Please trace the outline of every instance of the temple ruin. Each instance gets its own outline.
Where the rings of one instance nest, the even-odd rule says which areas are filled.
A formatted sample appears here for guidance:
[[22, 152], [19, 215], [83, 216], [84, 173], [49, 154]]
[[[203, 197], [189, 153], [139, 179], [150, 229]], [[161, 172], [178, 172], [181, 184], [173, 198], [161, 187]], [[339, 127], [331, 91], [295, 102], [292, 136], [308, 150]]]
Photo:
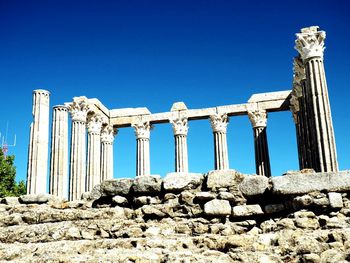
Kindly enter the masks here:
[[[137, 177], [150, 175], [150, 142], [151, 128], [160, 123], [170, 123], [173, 128], [175, 144], [175, 167], [174, 172], [180, 175], [188, 174], [187, 132], [191, 121], [208, 119], [213, 131], [214, 143], [214, 170], [230, 170], [226, 134], [229, 118], [246, 114], [252, 125], [254, 135], [256, 174], [270, 178], [271, 174], [266, 128], [268, 114], [280, 111], [291, 111], [295, 123], [300, 170], [309, 168], [319, 172], [338, 172], [338, 167], [334, 134], [323, 61], [325, 33], [316, 26], [301, 29], [296, 35], [295, 48], [299, 54], [294, 59], [294, 74], [292, 90], [251, 95], [247, 103], [199, 109], [188, 109], [183, 102], [174, 103], [169, 112], [152, 113], [146, 108], [107, 109], [98, 99], [90, 99], [83, 96], [74, 97], [72, 101], [53, 107], [52, 118], [49, 193], [61, 197], [67, 197], [71, 200], [80, 199], [83, 193], [92, 190], [94, 186], [107, 179], [113, 178], [113, 145], [118, 129], [132, 127], [135, 131], [137, 146], [136, 173]], [[29, 148], [27, 182], [27, 194], [46, 193], [47, 170], [49, 142], [49, 92], [44, 90], [34, 90], [33, 95], [33, 121], [31, 128]], [[68, 126], [69, 114], [71, 118], [71, 132], [69, 141]]]

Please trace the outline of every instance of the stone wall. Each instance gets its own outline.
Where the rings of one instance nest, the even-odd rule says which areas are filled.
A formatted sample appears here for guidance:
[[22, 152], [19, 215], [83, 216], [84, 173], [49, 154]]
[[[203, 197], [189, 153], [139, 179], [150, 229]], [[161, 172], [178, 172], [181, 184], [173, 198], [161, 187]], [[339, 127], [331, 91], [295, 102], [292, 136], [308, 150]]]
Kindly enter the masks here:
[[169, 174], [163, 179], [152, 176], [142, 176], [135, 179], [118, 179], [108, 180], [93, 188], [91, 192], [83, 194], [83, 200], [67, 202], [48, 195], [26, 195], [19, 198], [3, 198], [0, 205], [0, 260], [18, 262], [273, 262], [348, 262], [350, 258], [350, 172], [330, 173], [315, 173], [309, 170], [287, 174], [283, 176], [269, 178], [253, 175], [245, 175], [233, 170], [213, 171], [205, 175], [177, 173]]

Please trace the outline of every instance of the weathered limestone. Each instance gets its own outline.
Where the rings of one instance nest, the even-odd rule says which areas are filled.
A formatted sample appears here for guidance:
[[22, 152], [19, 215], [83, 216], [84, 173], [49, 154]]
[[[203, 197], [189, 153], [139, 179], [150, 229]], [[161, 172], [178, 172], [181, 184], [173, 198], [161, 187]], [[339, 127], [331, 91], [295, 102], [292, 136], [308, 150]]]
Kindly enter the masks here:
[[50, 176], [50, 194], [57, 196], [61, 198], [68, 198], [68, 111], [67, 107], [60, 105], [53, 107], [52, 133], [51, 142], [51, 153]]
[[188, 171], [188, 160], [187, 141], [188, 125], [188, 121], [186, 117], [180, 117], [178, 118], [170, 119], [173, 128], [175, 141], [175, 172], [182, 172], [187, 173]]
[[50, 93], [45, 90], [33, 90], [33, 108], [32, 112], [33, 116], [33, 122], [31, 123], [29, 148], [28, 155], [27, 184], [27, 194], [33, 194], [46, 193], [47, 171], [48, 153], [49, 119], [49, 99]]
[[320, 31], [316, 25], [308, 28], [303, 28], [300, 33], [296, 34], [297, 37], [295, 49], [299, 52], [305, 68], [306, 79], [303, 93], [305, 104], [305, 110], [308, 117], [308, 123], [311, 141], [311, 151], [313, 155], [311, 166], [307, 168], [312, 168], [319, 172], [324, 172], [337, 171], [338, 167], [336, 154], [336, 150], [333, 127], [327, 86], [323, 62], [324, 42], [326, 35], [324, 31]]
[[210, 121], [213, 131], [214, 138], [215, 156], [215, 170], [225, 170], [229, 169], [228, 149], [227, 146], [227, 138], [226, 134], [227, 126], [229, 119], [227, 115], [228, 114], [216, 114], [210, 116]]
[[70, 165], [70, 181], [69, 200], [73, 200], [80, 199], [82, 194], [86, 189], [86, 127], [87, 115], [89, 108], [88, 102], [86, 97], [74, 97], [72, 103], [66, 104], [71, 114], [72, 120], [71, 146]]
[[143, 122], [140, 120], [137, 122], [132, 124], [132, 126], [135, 130], [135, 134], [137, 139], [137, 150], [136, 171], [136, 176], [149, 175], [150, 175], [150, 150], [149, 146], [150, 132], [151, 126], [149, 122]]
[[117, 133], [117, 129], [114, 129], [111, 125], [107, 125], [102, 128], [101, 137], [101, 181], [107, 180], [113, 178], [114, 171], [113, 166], [114, 168], [113, 161], [113, 147], [114, 137]]
[[254, 109], [248, 109], [248, 116], [252, 124], [254, 133], [254, 145], [255, 151], [256, 173], [259, 175], [270, 177], [271, 175], [270, 163], [269, 156], [267, 138], [266, 130], [267, 120], [267, 111], [256, 108]]

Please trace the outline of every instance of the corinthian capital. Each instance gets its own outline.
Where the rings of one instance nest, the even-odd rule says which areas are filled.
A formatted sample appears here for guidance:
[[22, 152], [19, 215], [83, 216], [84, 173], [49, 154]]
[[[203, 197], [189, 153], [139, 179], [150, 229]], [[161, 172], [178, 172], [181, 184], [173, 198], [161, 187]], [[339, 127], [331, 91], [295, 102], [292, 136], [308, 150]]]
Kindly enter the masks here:
[[103, 127], [101, 133], [101, 143], [105, 143], [112, 144], [114, 140], [114, 136], [117, 134], [118, 130], [112, 126], [111, 125], [107, 125]]
[[88, 131], [90, 134], [95, 134], [100, 135], [101, 133], [102, 122], [102, 118], [99, 114], [95, 114], [88, 117], [88, 121], [87, 125]]
[[301, 29], [301, 32], [296, 34], [297, 39], [295, 41], [295, 48], [300, 54], [302, 59], [305, 60], [312, 57], [319, 57], [323, 58], [324, 49], [325, 49], [324, 45], [324, 41], [326, 37], [326, 35], [325, 31], [319, 31], [319, 27], [317, 26], [312, 26], [310, 27]]
[[87, 98], [84, 96], [80, 96], [82, 97], [75, 97], [73, 98], [73, 102], [69, 103], [66, 103], [65, 105], [68, 109], [71, 114], [72, 120], [72, 121], [85, 122], [86, 122], [88, 110], [89, 110], [89, 107]]
[[174, 133], [174, 135], [187, 135], [188, 131], [188, 121], [187, 117], [181, 117], [177, 118], [174, 118], [169, 120], [172, 125]]
[[139, 139], [148, 139], [150, 138], [150, 134], [151, 126], [149, 122], [144, 122], [140, 120], [130, 125], [135, 129], [135, 134], [138, 140]]
[[248, 109], [248, 116], [250, 120], [253, 127], [254, 128], [262, 127], [266, 127], [267, 123], [267, 113], [265, 110], [257, 109]]
[[229, 120], [229, 116], [228, 118], [227, 114], [220, 114], [216, 113], [218, 114], [212, 115], [210, 116], [210, 120], [211, 126], [213, 130], [213, 132], [219, 132], [226, 133], [227, 127]]

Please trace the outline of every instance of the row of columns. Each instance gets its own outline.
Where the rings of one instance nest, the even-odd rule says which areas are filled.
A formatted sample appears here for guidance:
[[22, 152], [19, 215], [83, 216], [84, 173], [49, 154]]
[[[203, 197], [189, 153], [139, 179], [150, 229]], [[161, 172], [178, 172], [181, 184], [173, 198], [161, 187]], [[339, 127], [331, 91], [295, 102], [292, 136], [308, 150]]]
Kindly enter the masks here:
[[[256, 168], [256, 173], [260, 175], [271, 176], [269, 156], [266, 131], [267, 115], [266, 110], [256, 109], [252, 110], [248, 109], [248, 115], [253, 127]], [[215, 170], [225, 170], [229, 169], [229, 163], [227, 141], [227, 137], [226, 135], [229, 118], [226, 114], [216, 114], [209, 117], [209, 118], [213, 132], [214, 142], [214, 158]], [[170, 119], [169, 121], [172, 125], [174, 134], [175, 148], [175, 172], [184, 173], [188, 173], [188, 154], [187, 145], [188, 123], [188, 118], [180, 115], [179, 117]], [[143, 122], [141, 120], [131, 125], [134, 127], [137, 140], [136, 173], [137, 176], [150, 175], [150, 153], [149, 149], [150, 132], [151, 126], [149, 122]]]
[[296, 126], [300, 169], [311, 168], [318, 172], [333, 172], [338, 171], [338, 167], [335, 140], [327, 86], [325, 75], [323, 60], [324, 50], [324, 42], [326, 35], [324, 31], [319, 31], [319, 27], [314, 27], [303, 28], [300, 33], [296, 34], [297, 37], [295, 49], [299, 52], [299, 56], [294, 59], [294, 71], [293, 88], [291, 100], [291, 108]]
[[[68, 182], [69, 180], [69, 191], [68, 196], [69, 200], [80, 199], [83, 192], [92, 190], [94, 186], [104, 180], [113, 178], [113, 143], [116, 130], [108, 124], [104, 124], [101, 116], [92, 112], [85, 97], [75, 97], [72, 103], [68, 103], [64, 106], [60, 105], [53, 107], [50, 171], [50, 194], [62, 197], [67, 197]], [[34, 112], [35, 120], [31, 128], [31, 141], [28, 166], [28, 193], [46, 193], [46, 173], [47, 169], [44, 150], [48, 143], [45, 139], [45, 131], [48, 138], [48, 117], [43, 112], [48, 112], [49, 94], [39, 90], [34, 93]], [[266, 133], [266, 112], [258, 109], [252, 110], [248, 109], [248, 115], [254, 130], [256, 165], [257, 174], [270, 176], [270, 169]], [[213, 131], [215, 154], [215, 170], [229, 170], [229, 163], [226, 132], [229, 118], [226, 114], [214, 114], [209, 118]], [[168, 120], [173, 126], [175, 146], [175, 172], [188, 173], [188, 154], [187, 147], [188, 119], [183, 111], [179, 116]], [[135, 130], [137, 145], [136, 176], [150, 175], [150, 136], [151, 124], [141, 119], [131, 125]], [[68, 164], [68, 116], [69, 112], [72, 119], [70, 147], [70, 161]], [[39, 120], [35, 118], [44, 118]]]

